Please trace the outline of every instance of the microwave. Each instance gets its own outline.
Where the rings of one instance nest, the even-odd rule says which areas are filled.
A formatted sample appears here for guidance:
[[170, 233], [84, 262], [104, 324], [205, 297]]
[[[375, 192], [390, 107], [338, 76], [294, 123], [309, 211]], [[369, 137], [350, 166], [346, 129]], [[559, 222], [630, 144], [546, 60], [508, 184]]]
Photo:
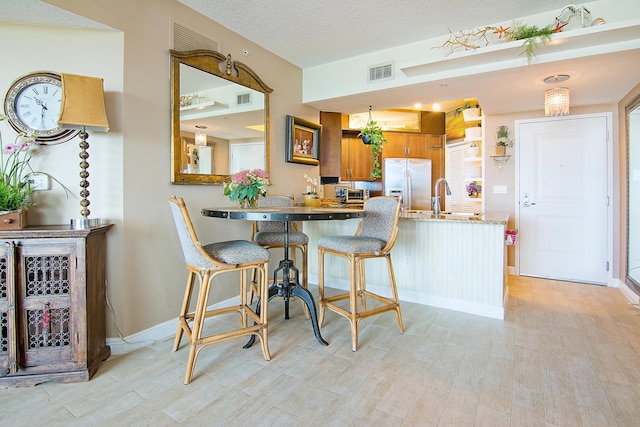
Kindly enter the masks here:
[[352, 204], [356, 203], [361, 204], [367, 199], [369, 198], [369, 190], [361, 189], [346, 189], [346, 204], [352, 203]]

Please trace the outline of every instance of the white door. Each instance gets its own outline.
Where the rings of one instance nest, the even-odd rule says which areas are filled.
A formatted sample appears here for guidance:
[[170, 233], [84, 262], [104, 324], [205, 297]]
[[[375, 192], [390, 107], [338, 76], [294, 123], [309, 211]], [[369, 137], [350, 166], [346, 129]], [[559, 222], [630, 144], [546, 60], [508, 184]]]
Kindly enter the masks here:
[[518, 183], [519, 191], [518, 217], [519, 273], [524, 275], [590, 283], [606, 284], [608, 275], [608, 171], [608, 132], [606, 115], [516, 122], [519, 151]]
[[234, 174], [241, 170], [250, 169], [264, 169], [266, 163], [264, 142], [258, 142], [254, 143], [236, 143], [230, 144], [230, 174]]

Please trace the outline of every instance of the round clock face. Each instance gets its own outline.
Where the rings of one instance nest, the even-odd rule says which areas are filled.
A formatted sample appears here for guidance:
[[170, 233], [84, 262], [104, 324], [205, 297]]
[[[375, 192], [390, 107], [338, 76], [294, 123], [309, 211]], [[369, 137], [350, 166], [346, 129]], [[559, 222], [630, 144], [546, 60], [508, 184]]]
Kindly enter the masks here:
[[77, 130], [65, 129], [58, 126], [57, 122], [61, 108], [62, 92], [61, 78], [58, 74], [47, 72], [37, 72], [22, 77], [15, 81], [9, 89], [5, 98], [5, 113], [10, 124], [18, 132], [23, 132], [28, 135], [36, 134], [36, 142], [43, 144], [59, 143], [73, 138], [78, 132]]

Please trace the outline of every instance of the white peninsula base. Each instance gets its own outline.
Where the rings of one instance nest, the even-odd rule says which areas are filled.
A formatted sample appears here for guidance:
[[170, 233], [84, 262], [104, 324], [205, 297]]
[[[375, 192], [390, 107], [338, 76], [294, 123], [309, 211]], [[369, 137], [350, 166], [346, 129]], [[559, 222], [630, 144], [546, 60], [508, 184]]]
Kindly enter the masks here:
[[[407, 301], [504, 320], [508, 292], [505, 232], [508, 216], [503, 214], [486, 215], [478, 218], [436, 218], [428, 214], [406, 214], [400, 219], [398, 239], [391, 253], [400, 300]], [[318, 262], [317, 251], [317, 240], [324, 235], [353, 235], [357, 227], [357, 221], [304, 222], [304, 231], [309, 237], [309, 283], [317, 283]], [[367, 287], [373, 291], [385, 295], [389, 294], [388, 275], [384, 260], [366, 260], [366, 271]], [[325, 285], [339, 289], [348, 289], [348, 271], [346, 261], [331, 256], [331, 263], [325, 263]]]

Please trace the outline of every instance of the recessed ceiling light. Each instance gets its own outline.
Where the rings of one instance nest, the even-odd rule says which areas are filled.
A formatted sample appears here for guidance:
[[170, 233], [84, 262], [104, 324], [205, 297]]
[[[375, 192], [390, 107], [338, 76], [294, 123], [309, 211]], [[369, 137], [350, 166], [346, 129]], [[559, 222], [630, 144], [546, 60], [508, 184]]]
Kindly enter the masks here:
[[415, 103], [414, 106], [414, 108], [419, 110], [422, 106], [422, 104], [420, 103]]
[[570, 76], [565, 74], [556, 74], [558, 75], [553, 75], [545, 78], [543, 81], [547, 84], [554, 84], [566, 81], [570, 78]]
[[205, 125], [195, 125], [196, 128], [201, 129], [207, 129], [207, 126]]
[[441, 105], [438, 103], [434, 103], [432, 107], [433, 109], [433, 111], [440, 111], [441, 109]]

